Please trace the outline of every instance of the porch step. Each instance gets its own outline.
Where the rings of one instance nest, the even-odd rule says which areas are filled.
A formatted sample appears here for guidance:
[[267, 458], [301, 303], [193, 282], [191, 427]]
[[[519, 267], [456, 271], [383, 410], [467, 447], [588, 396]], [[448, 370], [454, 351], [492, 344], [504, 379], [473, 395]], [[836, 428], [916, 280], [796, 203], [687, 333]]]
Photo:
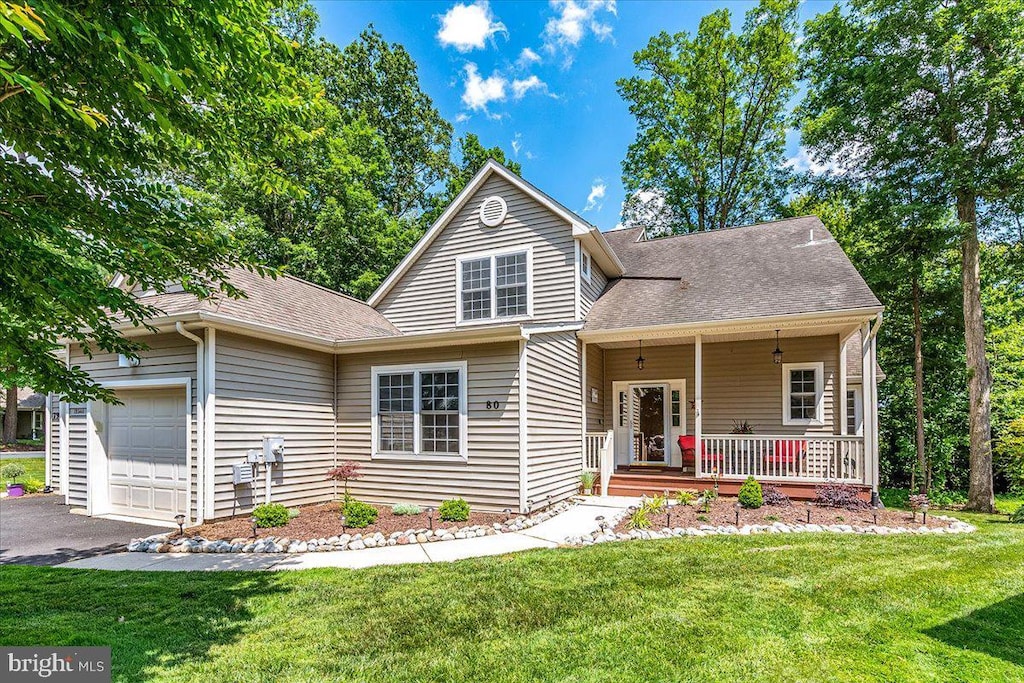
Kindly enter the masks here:
[[[608, 495], [623, 496], [660, 495], [667, 489], [671, 495], [682, 489], [687, 489], [699, 491], [712, 488], [714, 483], [710, 480], [671, 474], [655, 474], [627, 472], [615, 472], [609, 482]], [[817, 484], [806, 482], [791, 482], [766, 480], [761, 480], [762, 484], [769, 483], [776, 486], [793, 500], [813, 500], [816, 495], [815, 491]], [[731, 497], [736, 496], [743, 482], [739, 480], [719, 480], [719, 495]], [[859, 486], [861, 499], [870, 500], [870, 488], [866, 486]]]

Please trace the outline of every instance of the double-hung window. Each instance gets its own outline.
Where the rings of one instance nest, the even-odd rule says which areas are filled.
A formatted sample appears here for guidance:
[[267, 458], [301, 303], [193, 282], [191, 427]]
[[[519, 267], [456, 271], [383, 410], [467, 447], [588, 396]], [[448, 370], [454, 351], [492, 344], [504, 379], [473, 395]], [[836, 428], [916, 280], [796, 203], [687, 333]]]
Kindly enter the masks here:
[[422, 364], [417, 366], [398, 366], [374, 367], [372, 372], [373, 388], [373, 455], [400, 456], [442, 456], [465, 457], [466, 431], [466, 362]]
[[823, 363], [791, 363], [783, 364], [783, 425], [801, 425], [822, 424], [824, 420], [824, 374]]
[[530, 279], [531, 255], [529, 249], [466, 256], [458, 259], [458, 322], [469, 322], [526, 317], [531, 314], [530, 289]]

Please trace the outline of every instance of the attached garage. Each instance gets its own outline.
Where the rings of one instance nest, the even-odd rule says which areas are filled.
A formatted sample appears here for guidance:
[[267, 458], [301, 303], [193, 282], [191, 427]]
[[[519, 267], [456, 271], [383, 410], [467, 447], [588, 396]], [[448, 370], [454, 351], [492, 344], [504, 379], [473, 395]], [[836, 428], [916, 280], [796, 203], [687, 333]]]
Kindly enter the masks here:
[[122, 404], [107, 406], [106, 444], [109, 512], [115, 514], [170, 522], [177, 513], [188, 513], [188, 419], [185, 388], [162, 388], [143, 390], [118, 390], [117, 395]]

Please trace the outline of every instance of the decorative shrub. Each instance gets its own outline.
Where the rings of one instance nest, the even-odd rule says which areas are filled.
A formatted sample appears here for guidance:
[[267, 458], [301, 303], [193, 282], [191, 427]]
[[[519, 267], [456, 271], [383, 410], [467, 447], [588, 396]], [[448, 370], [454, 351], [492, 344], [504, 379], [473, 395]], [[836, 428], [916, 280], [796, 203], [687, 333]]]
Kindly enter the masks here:
[[23, 484], [23, 489], [25, 493], [36, 493], [40, 492], [44, 489], [45, 483], [37, 479], [26, 479]]
[[26, 469], [21, 463], [15, 462], [9, 462], [0, 469], [0, 479], [7, 483], [17, 483], [17, 480], [26, 474]]
[[711, 503], [718, 498], [718, 493], [717, 489], [705, 489], [700, 494], [700, 496], [697, 500], [698, 507], [706, 513], [710, 511]]
[[730, 432], [731, 434], [740, 435], [749, 435], [754, 434], [754, 428], [747, 420], [739, 421], [733, 420], [733, 426]]
[[392, 513], [399, 516], [412, 515], [420, 514], [422, 510], [419, 505], [411, 504], [404, 504], [400, 503], [393, 506], [392, 509]]
[[921, 509], [924, 505], [929, 505], [929, 497], [925, 494], [914, 494], [909, 496], [908, 502], [911, 509], [916, 511]]
[[597, 479], [597, 473], [590, 471], [583, 471], [580, 477], [580, 481], [583, 489], [588, 490], [593, 489]]
[[326, 478], [331, 480], [342, 481], [344, 484], [344, 500], [349, 499], [348, 488], [348, 482], [351, 480], [356, 480], [362, 477], [361, 466], [358, 462], [352, 461], [344, 461], [338, 466], [328, 471]]
[[821, 506], [853, 510], [869, 508], [869, 504], [858, 497], [858, 489], [850, 485], [844, 484], [821, 484], [816, 487], [816, 503]]
[[743, 507], [749, 509], [755, 509], [760, 508], [763, 504], [763, 497], [761, 485], [753, 476], [749, 476], [741, 486], [738, 493], [738, 500]]
[[656, 514], [662, 512], [666, 506], [668, 500], [663, 496], [654, 496], [645, 499], [642, 503], [641, 507], [645, 509], [648, 514]]
[[258, 528], [265, 528], [278, 527], [287, 524], [290, 518], [290, 514], [288, 508], [281, 504], [277, 503], [270, 503], [257, 506], [253, 509], [252, 516], [255, 520]]
[[675, 497], [677, 502], [682, 505], [691, 505], [696, 500], [697, 496], [696, 491], [686, 489], [677, 491]]
[[300, 510], [297, 508], [290, 508], [288, 509], [289, 519], [292, 519], [300, 515]]
[[459, 522], [468, 520], [470, 513], [470, 506], [466, 501], [460, 498], [448, 500], [442, 502], [438, 509], [438, 516], [443, 521], [457, 521]]
[[355, 528], [363, 528], [370, 525], [377, 520], [379, 513], [375, 507], [369, 504], [350, 498], [345, 503], [343, 511], [346, 519], [345, 526]]
[[779, 487], [769, 484], [762, 485], [762, 495], [764, 504], [771, 506], [791, 506], [791, 499]]
[[646, 529], [651, 528], [652, 524], [649, 518], [649, 512], [644, 504], [631, 513], [628, 523], [628, 526], [633, 529]]
[[1010, 515], [1009, 520], [1011, 523], [1020, 524], [1024, 524], [1024, 505], [1021, 505], [1015, 512]]

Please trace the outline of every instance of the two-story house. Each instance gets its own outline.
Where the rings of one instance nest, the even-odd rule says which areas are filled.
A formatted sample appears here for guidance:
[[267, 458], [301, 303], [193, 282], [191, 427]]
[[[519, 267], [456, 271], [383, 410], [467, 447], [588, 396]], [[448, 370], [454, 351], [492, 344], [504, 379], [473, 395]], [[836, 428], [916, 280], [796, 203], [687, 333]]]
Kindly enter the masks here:
[[183, 292], [138, 292], [164, 313], [150, 321], [159, 334], [132, 328], [124, 334], [145, 334], [149, 348], [138, 361], [102, 354], [87, 358], [75, 344], [66, 349], [67, 361], [116, 391], [121, 405], [63, 403], [51, 398], [47, 482], [88, 514], [166, 521], [183, 514], [189, 523], [246, 513], [267, 499], [293, 506], [336, 498], [339, 485], [325, 477], [327, 470], [345, 459], [361, 462], [364, 476], [348, 485], [353, 495], [370, 502], [435, 504], [458, 495], [480, 509], [523, 511], [577, 494], [582, 469], [599, 470], [604, 492], [623, 493], [720, 485], [727, 494], [749, 475], [784, 485], [792, 495], [810, 496], [816, 482], [844, 481], [871, 493], [878, 485], [875, 340], [883, 308], [828, 231], [814, 216], [648, 241], [640, 229], [602, 232], [499, 164], [488, 162], [367, 303], [291, 277], [265, 279], [241, 269], [231, 279], [248, 297], [199, 302]]

